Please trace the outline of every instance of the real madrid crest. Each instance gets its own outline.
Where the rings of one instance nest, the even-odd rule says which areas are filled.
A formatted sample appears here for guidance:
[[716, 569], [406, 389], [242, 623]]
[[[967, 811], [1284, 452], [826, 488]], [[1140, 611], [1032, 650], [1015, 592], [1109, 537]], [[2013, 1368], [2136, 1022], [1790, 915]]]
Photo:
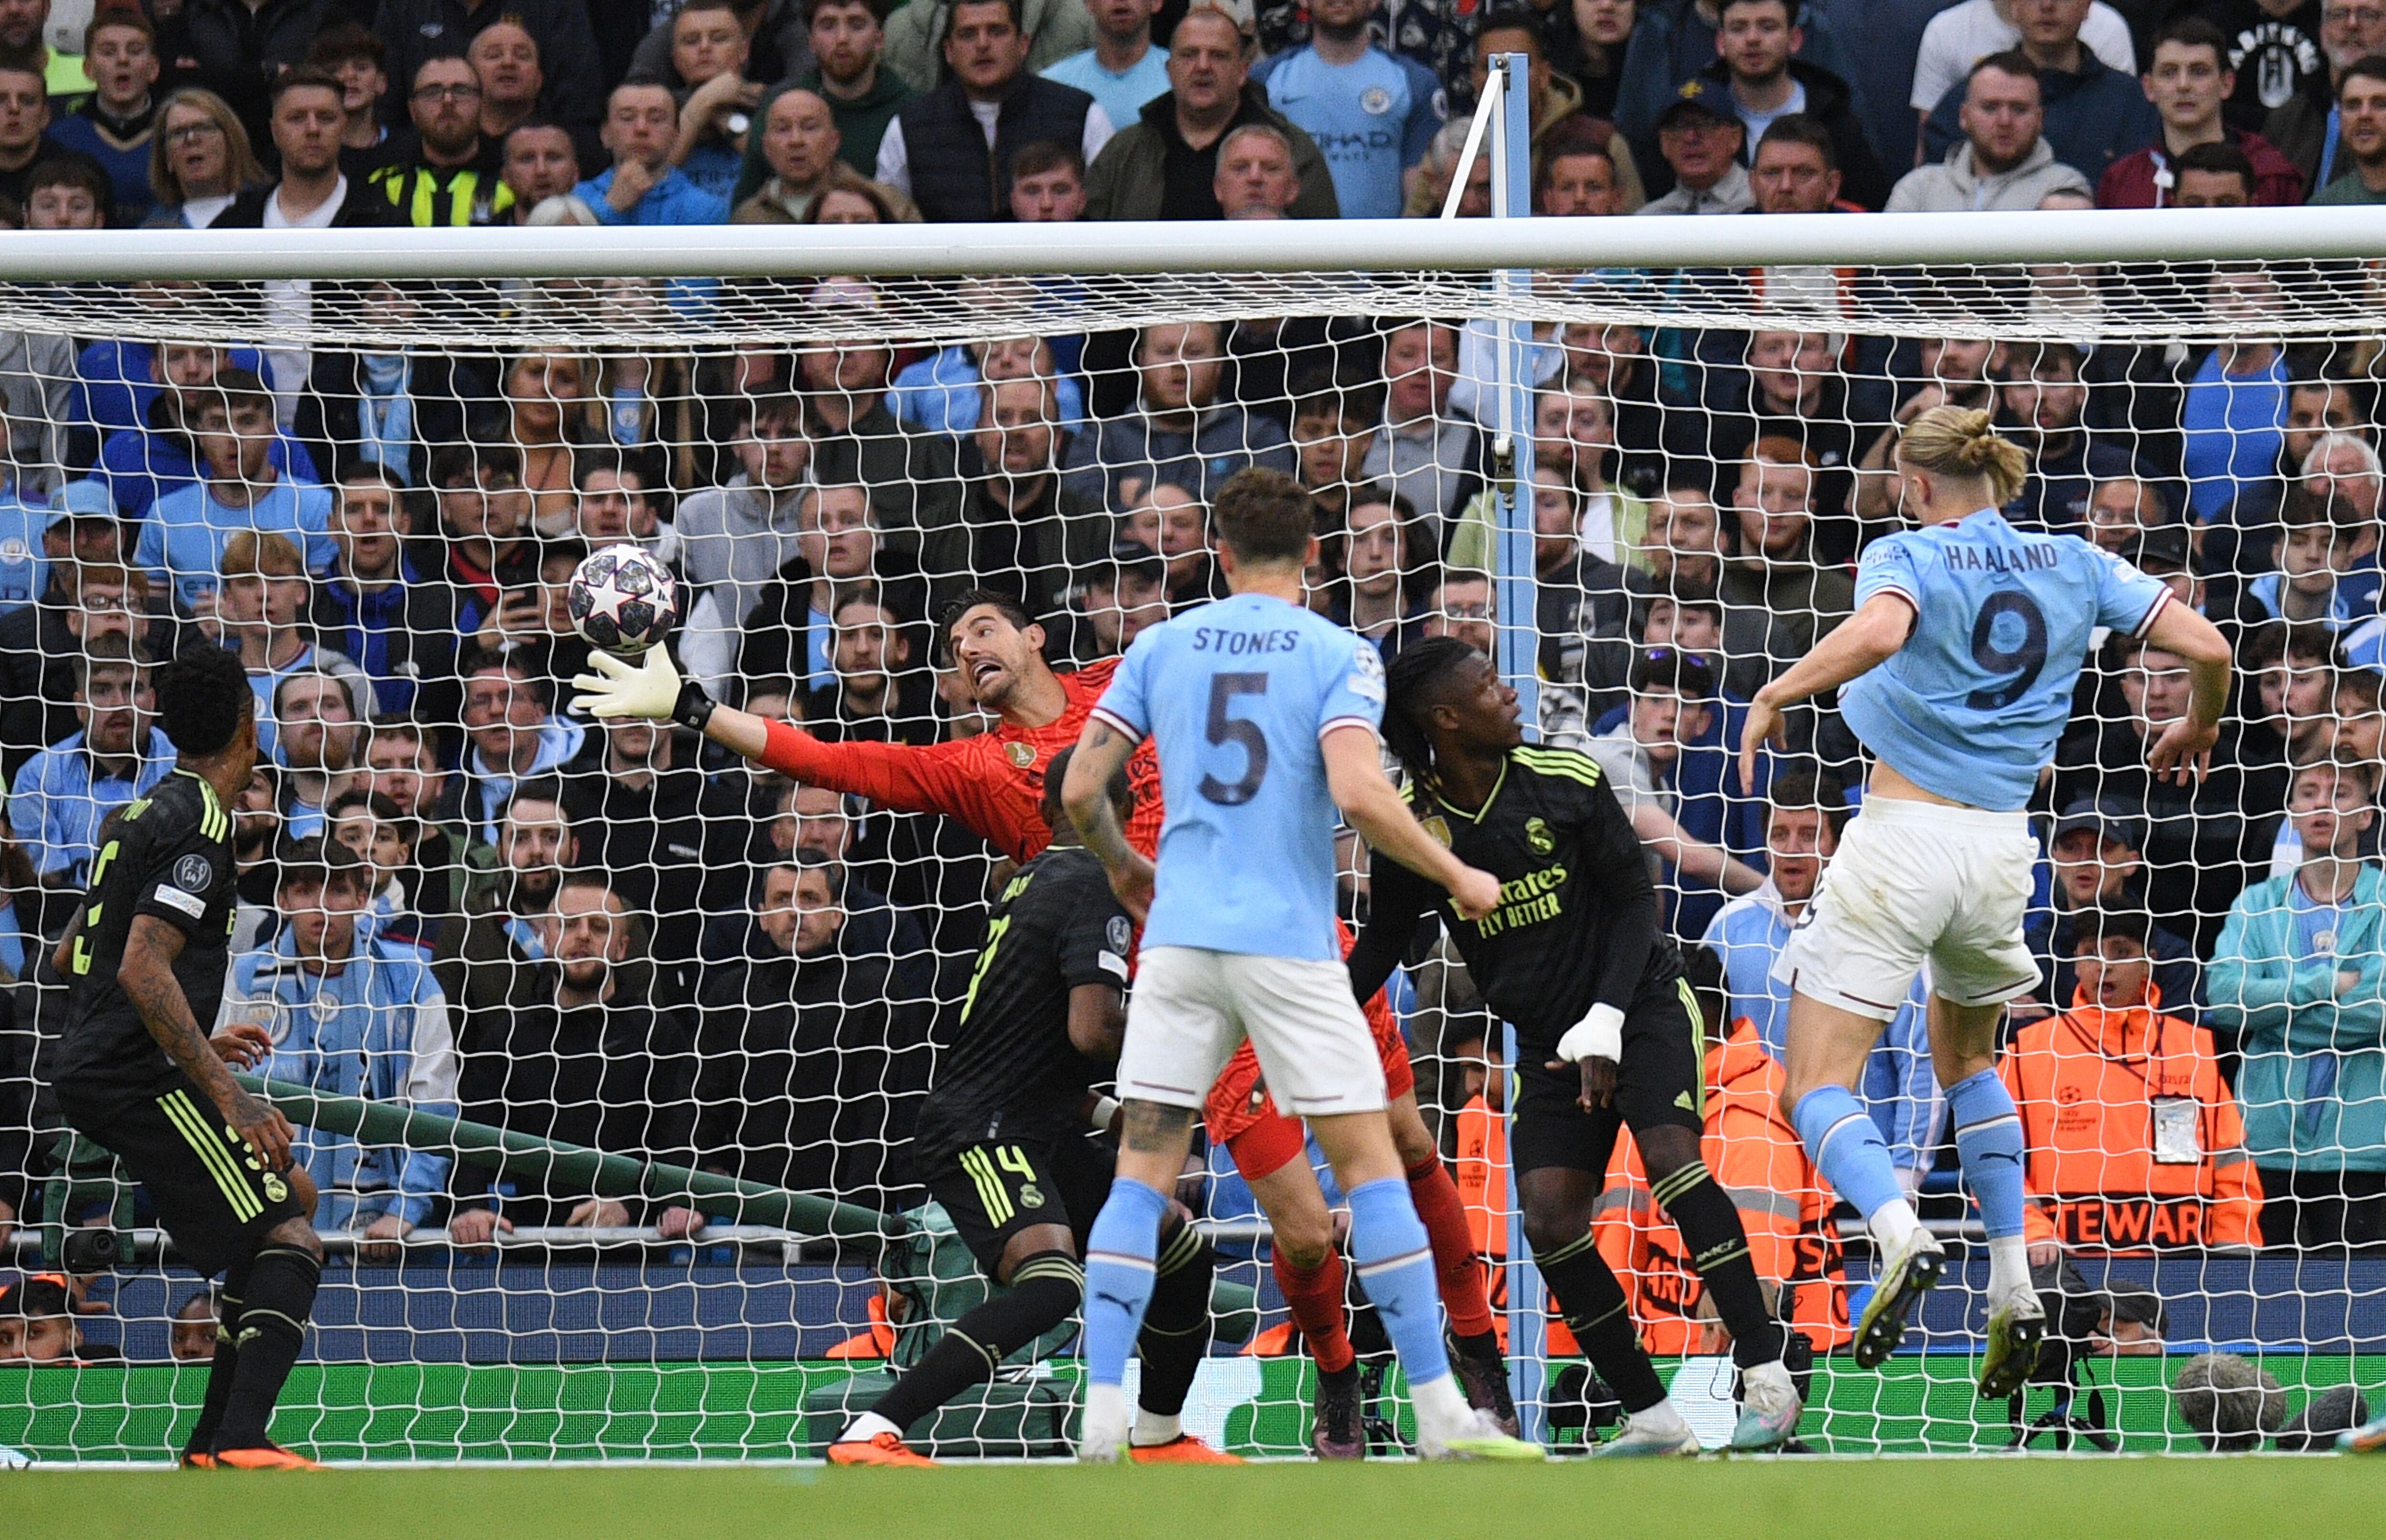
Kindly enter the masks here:
[[1014, 741], [1007, 744], [1005, 752], [1011, 764], [1017, 769], [1025, 770], [1031, 767], [1036, 757], [1034, 746], [1024, 742]]
[[1554, 839], [1544, 820], [1538, 816], [1527, 819], [1524, 828], [1524, 837], [1527, 845], [1537, 856], [1548, 856], [1554, 849]]

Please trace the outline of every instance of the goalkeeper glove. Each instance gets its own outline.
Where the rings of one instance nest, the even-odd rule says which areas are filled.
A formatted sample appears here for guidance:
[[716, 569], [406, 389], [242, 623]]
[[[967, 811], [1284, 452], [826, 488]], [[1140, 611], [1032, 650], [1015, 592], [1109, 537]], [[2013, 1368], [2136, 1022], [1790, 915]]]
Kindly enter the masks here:
[[1621, 1051], [1621, 1033], [1625, 1019], [1625, 1012], [1610, 1004], [1594, 1004], [1583, 1019], [1564, 1033], [1556, 1046], [1557, 1058], [1575, 1064], [1588, 1058], [1603, 1058], [1620, 1064]]
[[639, 664], [634, 666], [604, 652], [592, 651], [588, 659], [597, 673], [577, 675], [571, 682], [581, 695], [573, 704], [573, 711], [607, 720], [623, 718], [670, 720], [702, 733], [717, 705], [697, 682], [682, 680], [664, 646], [650, 647]]

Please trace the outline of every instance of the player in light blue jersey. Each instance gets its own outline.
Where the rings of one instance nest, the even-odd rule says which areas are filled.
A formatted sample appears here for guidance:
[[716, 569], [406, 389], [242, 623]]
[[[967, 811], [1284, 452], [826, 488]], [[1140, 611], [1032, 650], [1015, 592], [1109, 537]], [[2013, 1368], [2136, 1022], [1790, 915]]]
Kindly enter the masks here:
[[1407, 182], [1447, 115], [1445, 95], [1435, 75], [1415, 61], [1391, 54], [1373, 41], [1368, 22], [1376, 0], [1311, 0], [1312, 42], [1274, 56], [1253, 69], [1252, 80], [1266, 91], [1271, 105], [1310, 135], [1326, 158], [1342, 219], [1399, 218], [1403, 210]]
[[[1509, 1437], [1460, 1394], [1445, 1351], [1432, 1255], [1386, 1120], [1386, 1083], [1372, 1035], [1353, 999], [1334, 920], [1336, 810], [1379, 852], [1441, 883], [1468, 919], [1490, 912], [1500, 898], [1497, 880], [1460, 862], [1418, 824], [1382, 771], [1376, 735], [1385, 700], [1383, 668], [1373, 646], [1301, 605], [1302, 570], [1316, 557], [1312, 499], [1284, 473], [1249, 469], [1228, 481], [1213, 509], [1232, 595], [1138, 634], [1089, 718], [1063, 783], [1062, 799], [1122, 900], [1146, 924], [1117, 1077], [1125, 1121], [1115, 1182], [1087, 1240], [1084, 1315], [1088, 1389], [1079, 1458], [1108, 1461], [1177, 1434], [1146, 1411], [1131, 1425], [1121, 1380], [1153, 1287], [1159, 1231], [1188, 1149], [1193, 1120], [1232, 1052], [1248, 1035], [1277, 1107], [1306, 1121], [1350, 1201], [1351, 1256], [1402, 1362], [1426, 1458], [1540, 1459], [1540, 1449]], [[1166, 810], [1156, 866], [1130, 847], [1102, 788], [1147, 735], [1157, 747]]]
[[2095, 628], [2138, 636], [2187, 660], [2193, 680], [2191, 707], [2148, 750], [2153, 771], [2183, 780], [2202, 771], [2228, 694], [2230, 653], [2219, 632], [2153, 579], [2074, 536], [2023, 533], [1996, 512], [2019, 490], [2028, 466], [2021, 449], [1995, 436], [1987, 413], [1942, 406], [1919, 414], [1902, 434], [1894, 457], [1902, 507], [1920, 527], [1876, 542], [1860, 562], [1853, 616], [1755, 697], [1741, 742], [1743, 774], [1752, 775], [1760, 745], [1781, 741], [1784, 707], [1838, 686], [1842, 715], [1875, 757], [1866, 798], [1774, 970], [1792, 989], [1786, 1045], [1787, 1094], [1802, 1143], [1836, 1191], [1863, 1212], [1880, 1256], [1874, 1296], [1857, 1322], [1853, 1352], [1859, 1366], [1877, 1367], [1899, 1345], [1913, 1307], [1943, 1272], [1946, 1258], [1901, 1190], [1877, 1129], [1852, 1093], [1872, 1047], [1927, 961], [1934, 1071], [1947, 1093], [1962, 1169], [1979, 1208], [1992, 1258], [1979, 1395], [2003, 1399], [2020, 1388], [2036, 1364], [2045, 1317], [2030, 1283], [2023, 1230], [2023, 1137], [2015, 1107], [1992, 1066], [2003, 1006], [2039, 984], [2022, 927], [2037, 849], [2023, 810], [2063, 729]]

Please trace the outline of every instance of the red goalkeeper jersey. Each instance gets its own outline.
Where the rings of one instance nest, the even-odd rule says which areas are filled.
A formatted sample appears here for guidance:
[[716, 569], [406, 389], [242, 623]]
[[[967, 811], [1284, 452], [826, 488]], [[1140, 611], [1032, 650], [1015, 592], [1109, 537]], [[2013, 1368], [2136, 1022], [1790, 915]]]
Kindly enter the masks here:
[[[1118, 665], [1112, 657], [1057, 675], [1068, 700], [1061, 716], [1041, 728], [1021, 729], [1005, 722], [977, 737], [923, 746], [867, 743], [826, 743], [783, 722], [771, 722], [760, 763], [804, 783], [863, 796], [885, 808], [948, 815], [1022, 863], [1042, 851], [1050, 837], [1039, 813], [1047, 766], [1054, 754], [1074, 745]], [[1147, 857], [1155, 853], [1164, 813], [1156, 755], [1148, 736], [1127, 762], [1137, 807], [1125, 830], [1130, 843]]]

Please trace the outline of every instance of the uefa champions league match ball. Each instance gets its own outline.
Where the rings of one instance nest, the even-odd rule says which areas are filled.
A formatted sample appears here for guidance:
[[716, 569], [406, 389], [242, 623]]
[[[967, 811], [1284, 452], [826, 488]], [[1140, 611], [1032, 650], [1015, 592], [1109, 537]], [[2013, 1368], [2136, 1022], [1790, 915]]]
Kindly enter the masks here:
[[634, 662], [664, 639], [681, 616], [677, 583], [666, 566], [637, 545], [620, 544], [600, 548], [584, 558], [574, 571], [568, 589], [568, 610], [577, 632], [591, 646]]

